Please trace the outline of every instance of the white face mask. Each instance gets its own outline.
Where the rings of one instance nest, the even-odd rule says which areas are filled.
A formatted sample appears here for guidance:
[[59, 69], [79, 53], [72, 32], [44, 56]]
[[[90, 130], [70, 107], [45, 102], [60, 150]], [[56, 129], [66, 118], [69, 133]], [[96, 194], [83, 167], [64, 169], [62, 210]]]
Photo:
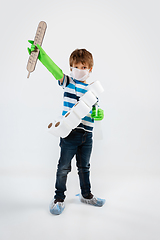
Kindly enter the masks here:
[[71, 67], [72, 70], [70, 75], [71, 75], [72, 78], [80, 81], [85, 81], [89, 76], [89, 69], [83, 69], [85, 70], [81, 69], [83, 70], [80, 69]]

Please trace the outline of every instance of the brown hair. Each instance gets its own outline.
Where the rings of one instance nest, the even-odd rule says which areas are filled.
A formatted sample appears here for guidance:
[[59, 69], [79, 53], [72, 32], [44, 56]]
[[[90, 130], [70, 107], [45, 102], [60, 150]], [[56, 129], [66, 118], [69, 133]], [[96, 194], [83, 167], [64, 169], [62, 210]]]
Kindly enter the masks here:
[[76, 64], [80, 62], [83, 64], [88, 64], [90, 69], [92, 66], [93, 68], [93, 57], [91, 53], [85, 49], [77, 49], [75, 50], [71, 53], [69, 60], [70, 66], [71, 68], [75, 62], [75, 64]]

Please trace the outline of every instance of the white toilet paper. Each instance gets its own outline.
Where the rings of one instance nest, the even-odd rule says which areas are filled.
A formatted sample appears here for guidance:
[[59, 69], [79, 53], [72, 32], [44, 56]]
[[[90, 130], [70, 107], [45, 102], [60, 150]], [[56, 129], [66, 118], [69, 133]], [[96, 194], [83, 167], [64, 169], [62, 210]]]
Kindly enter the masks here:
[[[82, 118], [86, 116], [90, 111], [91, 110], [93, 105], [97, 102], [97, 98], [99, 94], [103, 92], [104, 90], [99, 81], [95, 81], [88, 86], [88, 90], [89, 89], [72, 108], [69, 112], [67, 112], [65, 116], [58, 120], [54, 123], [50, 123], [48, 126], [48, 131], [55, 136], [64, 138], [68, 136], [70, 132], [80, 124]], [[99, 136], [98, 136], [99, 138], [101, 137]]]
[[92, 90], [89, 90], [79, 99], [86, 103], [89, 107], [89, 108], [93, 108], [91, 107], [97, 102], [97, 98], [95, 96], [91, 91]]
[[104, 90], [100, 82], [98, 81], [96, 81], [94, 82], [90, 84], [89, 83], [88, 89], [91, 90], [92, 94], [93, 92], [95, 96], [98, 97], [98, 95], [104, 91]]
[[74, 111], [80, 119], [81, 118], [82, 118], [86, 116], [90, 111], [91, 110], [88, 105], [86, 105], [81, 99], [79, 102], [72, 107], [72, 111]]
[[81, 120], [81, 119], [75, 112], [71, 110], [72, 111], [67, 112], [64, 117], [64, 119], [65, 123], [73, 129], [75, 128], [80, 124]]
[[70, 131], [71, 133], [72, 128], [65, 123], [64, 118], [62, 120], [55, 123], [51, 123], [48, 125], [48, 129], [49, 133], [53, 134], [55, 136], [64, 138], [69, 135]]

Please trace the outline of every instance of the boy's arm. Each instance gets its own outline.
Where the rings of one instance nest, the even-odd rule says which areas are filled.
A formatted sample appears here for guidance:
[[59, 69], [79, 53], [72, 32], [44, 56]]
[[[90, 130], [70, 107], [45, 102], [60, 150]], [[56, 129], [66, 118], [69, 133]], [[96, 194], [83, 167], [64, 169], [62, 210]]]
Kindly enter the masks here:
[[41, 62], [52, 74], [56, 79], [60, 81], [60, 83], [63, 83], [64, 76], [63, 72], [52, 60], [46, 53], [42, 48], [41, 46], [37, 44], [37, 46], [34, 45], [32, 40], [27, 41], [32, 44], [31, 46], [31, 50], [29, 47], [28, 50], [29, 54], [31, 54], [31, 52], [35, 50], [36, 46], [39, 50], [39, 54], [38, 58]]
[[64, 75], [63, 73], [63, 77], [60, 79], [59, 80], [61, 84], [63, 83]]

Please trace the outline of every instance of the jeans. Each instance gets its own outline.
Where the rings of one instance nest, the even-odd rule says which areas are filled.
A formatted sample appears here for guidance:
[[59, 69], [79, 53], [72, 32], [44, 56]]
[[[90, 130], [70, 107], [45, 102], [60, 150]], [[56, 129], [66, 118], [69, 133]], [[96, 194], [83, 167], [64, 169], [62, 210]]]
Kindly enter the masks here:
[[88, 132], [81, 129], [75, 129], [65, 138], [60, 138], [60, 143], [61, 151], [56, 176], [56, 182], [55, 187], [56, 189], [54, 198], [57, 199], [63, 199], [64, 201], [65, 197], [64, 192], [66, 191], [66, 187], [67, 175], [71, 170], [71, 161], [74, 156], [76, 156], [76, 165], [78, 169], [78, 173], [80, 182], [81, 193], [83, 197], [86, 197], [90, 192], [91, 194], [90, 173], [90, 157], [92, 149], [92, 132]]

